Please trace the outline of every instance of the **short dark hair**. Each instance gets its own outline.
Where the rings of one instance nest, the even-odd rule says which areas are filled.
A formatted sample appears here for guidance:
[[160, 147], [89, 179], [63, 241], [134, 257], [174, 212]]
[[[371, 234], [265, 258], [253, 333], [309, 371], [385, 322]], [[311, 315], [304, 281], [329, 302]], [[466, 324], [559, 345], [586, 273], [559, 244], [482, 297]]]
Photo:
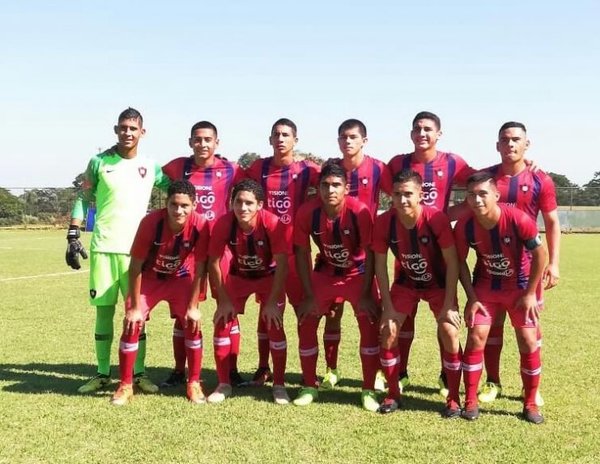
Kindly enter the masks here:
[[199, 129], [211, 129], [214, 131], [215, 137], [218, 137], [218, 133], [217, 129], [215, 125], [208, 121], [199, 121], [193, 125], [190, 132], [190, 136], [193, 136], [194, 132]]
[[367, 129], [364, 123], [357, 119], [348, 119], [341, 123], [338, 129], [338, 136], [342, 136], [342, 134], [346, 131], [357, 127], [360, 133], [363, 138], [367, 137]]
[[137, 119], [140, 121], [140, 125], [143, 125], [143, 118], [140, 112], [135, 109], [131, 107], [129, 107], [123, 111], [119, 114], [118, 121], [119, 122], [130, 119]]
[[297, 127], [295, 123], [289, 119], [287, 118], [279, 118], [272, 126], [271, 131], [271, 135], [273, 134], [276, 127], [276, 126], [281, 125], [287, 126], [291, 128], [292, 130], [293, 136], [296, 137], [297, 135]]
[[328, 160], [322, 165], [321, 170], [319, 177], [319, 182], [326, 178], [330, 176], [339, 177], [343, 179], [343, 183], [345, 184], [347, 183], [346, 174], [346, 170], [335, 160]]
[[411, 181], [420, 186], [422, 186], [423, 181], [422, 177], [418, 172], [411, 169], [405, 169], [398, 172], [394, 175], [392, 179], [393, 183], [403, 183]]
[[489, 181], [492, 185], [496, 186], [496, 181], [493, 173], [486, 171], [478, 171], [469, 176], [466, 183], [467, 188], [473, 184], [477, 184]]
[[172, 182], [169, 186], [167, 192], [167, 197], [169, 198], [176, 194], [184, 194], [188, 195], [193, 202], [196, 198], [196, 190], [193, 184], [187, 180], [178, 180]]
[[262, 187], [259, 183], [252, 179], [243, 179], [234, 186], [231, 195], [231, 201], [233, 201], [239, 192], [244, 191], [253, 193], [257, 201], [264, 202], [265, 198], [264, 191]]
[[438, 130], [442, 129], [441, 128], [441, 121], [439, 117], [435, 114], [431, 112], [427, 111], [422, 111], [418, 113], [417, 113], [415, 117], [413, 118], [412, 125], [413, 128], [419, 120], [424, 119], [429, 119], [433, 121], [436, 125]]
[[525, 126], [523, 123], [514, 121], [510, 121], [503, 123], [499, 130], [498, 134], [502, 133], [504, 131], [510, 128], [518, 128], [522, 129], [526, 134], [527, 131]]

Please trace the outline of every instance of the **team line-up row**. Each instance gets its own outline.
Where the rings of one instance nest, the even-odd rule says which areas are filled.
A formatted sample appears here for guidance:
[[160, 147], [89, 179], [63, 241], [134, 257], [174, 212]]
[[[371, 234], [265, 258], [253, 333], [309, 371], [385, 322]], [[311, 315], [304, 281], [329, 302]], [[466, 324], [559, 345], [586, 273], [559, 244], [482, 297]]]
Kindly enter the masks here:
[[[91, 201], [96, 204], [96, 219], [91, 243], [90, 270], [90, 301], [96, 308], [95, 336], [98, 374], [78, 389], [84, 394], [110, 385], [110, 350], [118, 293], [127, 300], [119, 353], [121, 383], [110, 402], [121, 406], [133, 399], [133, 385], [147, 392], [159, 391], [144, 373], [145, 338], [144, 324], [150, 311], [161, 301], [168, 301], [173, 320], [174, 370], [161, 388], [187, 383], [187, 398], [194, 403], [220, 403], [232, 394], [233, 387], [272, 381], [274, 402], [281, 405], [291, 403], [285, 387], [287, 345], [282, 316], [287, 297], [298, 318], [299, 351], [303, 385], [293, 403], [303, 407], [317, 400], [320, 392], [335, 388], [340, 378], [337, 362], [344, 300], [353, 307], [360, 332], [360, 358], [363, 375], [361, 402], [365, 409], [389, 414], [401, 406], [402, 389], [408, 384], [408, 357], [414, 334], [414, 317], [419, 300], [427, 301], [437, 321], [441, 360], [440, 389], [447, 400], [441, 416], [474, 420], [479, 416], [479, 401], [490, 402], [501, 392], [500, 363], [505, 313], [509, 314], [517, 336], [524, 393], [523, 417], [531, 423], [541, 423], [539, 384], [541, 371], [539, 312], [543, 304], [542, 289], [558, 284], [559, 229], [554, 186], [549, 176], [526, 161], [525, 155], [529, 142], [524, 124], [508, 121], [499, 129], [497, 147], [502, 162], [478, 172], [457, 155], [436, 150], [442, 127], [438, 116], [427, 111], [416, 115], [411, 126], [414, 152], [396, 156], [387, 165], [363, 153], [368, 135], [364, 124], [355, 118], [342, 122], [337, 133], [342, 158], [329, 160], [321, 167], [309, 161], [293, 159], [298, 129], [288, 118], [274, 122], [270, 136], [273, 156], [256, 160], [245, 170], [215, 154], [219, 141], [216, 126], [205, 120], [192, 126], [189, 143], [194, 155], [177, 158], [161, 167], [136, 152], [144, 132], [142, 115], [131, 107], [120, 114], [115, 129], [117, 145], [89, 160], [83, 191], [74, 206], [68, 234], [67, 265], [79, 269], [79, 255], [88, 257], [79, 240], [79, 226]], [[261, 310], [257, 329], [259, 364], [251, 382], [244, 382], [237, 369], [240, 335], [238, 319], [250, 294], [255, 294]], [[200, 380], [202, 337], [198, 304], [206, 297], [207, 275], [216, 304], [213, 344], [219, 385], [205, 398]], [[456, 294], [459, 279], [467, 295], [464, 320], [469, 331], [464, 351], [459, 342], [460, 316]], [[152, 186], [168, 189], [167, 207], [144, 215]], [[318, 325], [326, 314], [323, 340], [327, 370], [321, 381], [317, 380]], [[467, 202], [447, 208], [453, 185], [467, 187]], [[374, 389], [380, 370], [388, 383], [386, 396], [380, 403]], [[548, 253], [542, 246], [535, 221], [540, 211], [545, 223]], [[377, 217], [379, 192], [391, 195], [391, 209]], [[472, 274], [465, 260], [470, 248], [475, 250], [477, 261]], [[394, 273], [391, 283], [387, 267], [388, 249], [395, 256]], [[311, 241], [319, 248], [316, 260], [311, 264]], [[488, 379], [477, 393], [484, 363]], [[458, 397], [461, 375], [465, 385], [465, 400]], [[458, 220], [453, 232], [449, 220]]]

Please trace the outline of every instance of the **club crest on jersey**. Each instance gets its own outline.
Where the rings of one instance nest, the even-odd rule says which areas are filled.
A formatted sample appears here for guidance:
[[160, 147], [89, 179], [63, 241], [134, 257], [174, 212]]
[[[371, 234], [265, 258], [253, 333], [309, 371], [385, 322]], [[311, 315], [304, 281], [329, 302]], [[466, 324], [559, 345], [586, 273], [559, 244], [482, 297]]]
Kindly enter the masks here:
[[138, 170], [139, 173], [142, 178], [146, 177], [147, 171], [146, 167], [139, 167]]
[[511, 243], [511, 237], [509, 236], [505, 236], [503, 239], [504, 244], [508, 245], [509, 244]]
[[295, 179], [293, 180], [297, 179], [298, 176], [295, 172], [292, 176], [292, 179]]
[[425, 245], [429, 243], [429, 237], [427, 236], [421, 236], [420, 239], [421, 243], [423, 243]]
[[368, 180], [366, 177], [362, 179], [362, 184], [366, 186], [368, 184]]
[[526, 185], [522, 185], [521, 188], [521, 189], [523, 192], [527, 192], [529, 189], [530, 188]]
[[220, 178], [221, 176], [222, 178], [222, 174], [221, 171], [217, 171], [216, 173], [216, 177]]
[[436, 173], [439, 178], [442, 178], [444, 173], [443, 174], [443, 170], [439, 169]]
[[343, 232], [345, 235], [350, 235], [350, 230], [348, 229], [344, 229]]
[[264, 241], [260, 240], [258, 240], [257, 243], [257, 245], [262, 247], [263, 245], [264, 247]]
[[92, 299], [96, 297], [97, 293], [95, 289], [90, 289], [90, 291], [89, 292]]
[[188, 241], [184, 241], [183, 244], [183, 246], [185, 249], [189, 249], [191, 247], [191, 243]]

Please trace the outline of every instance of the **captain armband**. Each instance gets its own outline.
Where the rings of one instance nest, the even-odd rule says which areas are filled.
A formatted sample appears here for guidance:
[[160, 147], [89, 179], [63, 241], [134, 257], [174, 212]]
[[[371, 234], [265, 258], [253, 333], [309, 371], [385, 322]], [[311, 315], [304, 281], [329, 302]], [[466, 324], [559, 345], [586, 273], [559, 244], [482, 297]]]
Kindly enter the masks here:
[[542, 245], [542, 240], [540, 235], [539, 234], [535, 237], [530, 239], [525, 240], [524, 243], [526, 249], [531, 251]]

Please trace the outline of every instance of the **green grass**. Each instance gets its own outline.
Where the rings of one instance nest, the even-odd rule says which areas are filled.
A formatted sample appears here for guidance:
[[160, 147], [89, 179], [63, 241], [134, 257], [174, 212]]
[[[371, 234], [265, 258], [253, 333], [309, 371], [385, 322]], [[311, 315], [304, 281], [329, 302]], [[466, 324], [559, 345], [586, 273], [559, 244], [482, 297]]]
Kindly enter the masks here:
[[[93, 335], [94, 312], [87, 304], [87, 261], [82, 271], [69, 271], [64, 263], [65, 231], [0, 231], [0, 463], [73, 462], [99, 463], [230, 462], [475, 462], [596, 462], [600, 452], [600, 396], [599, 380], [600, 326], [596, 301], [600, 250], [600, 235], [565, 235], [563, 239], [560, 287], [547, 293], [547, 308], [543, 316], [544, 342], [544, 369], [542, 386], [546, 423], [537, 427], [520, 420], [520, 381], [516, 348], [508, 326], [502, 368], [505, 397], [482, 409], [482, 417], [476, 422], [442, 420], [437, 413], [443, 404], [435, 389], [439, 366], [433, 319], [425, 306], [420, 309], [410, 365], [412, 384], [406, 393], [404, 410], [389, 416], [374, 415], [359, 408], [360, 369], [357, 351], [357, 329], [350, 311], [346, 311], [340, 361], [344, 379], [341, 389], [322, 395], [318, 403], [305, 408], [275, 406], [267, 388], [236, 391], [236, 395], [221, 405], [192, 406], [185, 401], [183, 388], [170, 394], [138, 395], [130, 406], [118, 409], [109, 405], [110, 391], [88, 396], [76, 394], [77, 387], [94, 372]], [[156, 309], [149, 324], [148, 373], [156, 382], [165, 378], [171, 368], [170, 323], [165, 305]], [[242, 319], [242, 353], [239, 367], [247, 375], [254, 370], [256, 361], [255, 334], [256, 310], [251, 305]], [[294, 317], [291, 311], [285, 314], [289, 348], [288, 375], [291, 396], [295, 396], [300, 378]], [[213, 305], [203, 308], [205, 346], [203, 377], [208, 392], [216, 383], [211, 342]], [[45, 275], [16, 281], [9, 278]], [[114, 342], [114, 363], [118, 358]]]

